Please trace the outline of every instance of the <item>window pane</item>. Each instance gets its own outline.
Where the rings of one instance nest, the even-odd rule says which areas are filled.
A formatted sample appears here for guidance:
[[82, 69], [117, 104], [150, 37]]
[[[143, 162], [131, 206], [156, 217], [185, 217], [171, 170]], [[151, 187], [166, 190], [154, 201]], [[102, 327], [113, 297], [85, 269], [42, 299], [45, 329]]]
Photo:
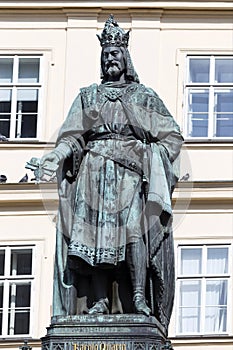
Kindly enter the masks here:
[[5, 252], [4, 250], [0, 250], [0, 274], [1, 276], [4, 275], [5, 263]]
[[219, 137], [233, 137], [233, 114], [217, 114], [216, 117], [216, 136]]
[[199, 307], [201, 302], [201, 282], [199, 281], [192, 281], [188, 280], [190, 281], [181, 281], [180, 290], [180, 304], [181, 306], [190, 307]]
[[233, 111], [233, 90], [229, 89], [227, 89], [227, 90], [219, 92], [220, 91], [215, 91], [215, 100], [216, 102], [215, 107], [215, 111], [218, 112], [232, 113]]
[[0, 133], [7, 137], [9, 137], [10, 131], [11, 105], [11, 89], [0, 89]]
[[3, 284], [0, 284], [0, 335], [2, 335], [2, 322], [3, 306]]
[[37, 127], [37, 122], [38, 100], [38, 89], [20, 89], [18, 90], [17, 113], [16, 138], [23, 137], [36, 137]]
[[206, 331], [211, 332], [222, 332], [226, 331], [227, 313], [227, 281], [221, 280], [223, 281], [207, 281], [206, 288], [206, 310], [205, 323]]
[[215, 280], [213, 281], [207, 281], [206, 288], [206, 305], [209, 306], [226, 306], [227, 302], [227, 281], [225, 280]]
[[208, 118], [209, 98], [209, 94], [207, 90], [203, 90], [199, 92], [194, 90], [190, 90], [189, 93], [189, 136], [196, 137], [207, 137], [208, 135]]
[[13, 58], [0, 58], [0, 84], [9, 83], [13, 82], [12, 81], [13, 71]]
[[216, 126], [216, 136], [219, 137], [232, 137], [233, 135], [233, 90], [229, 90], [218, 92], [220, 91], [215, 91], [215, 106]]
[[31, 275], [32, 271], [32, 250], [30, 249], [27, 249], [23, 250], [12, 250], [11, 259], [11, 275]]
[[[34, 138], [36, 137], [37, 129], [37, 115], [24, 115], [23, 114], [22, 119], [17, 118], [16, 123], [17, 130], [19, 124], [20, 134], [19, 131], [16, 135], [17, 138], [21, 137], [22, 138]], [[21, 127], [20, 125], [21, 123]]]
[[9, 308], [22, 307], [30, 307], [31, 284], [30, 282], [23, 284], [17, 284], [12, 282], [10, 286], [9, 295]]
[[179, 332], [182, 333], [195, 333], [200, 332], [200, 308], [193, 308], [190, 307], [186, 308], [182, 308], [180, 309], [179, 322]]
[[227, 318], [227, 308], [225, 307], [206, 307], [205, 327], [205, 332], [209, 332], [211, 333], [215, 332], [218, 333], [222, 332], [226, 332]]
[[3, 284], [0, 284], [0, 309], [3, 308]]
[[0, 335], [2, 335], [2, 321], [3, 305], [3, 284], [0, 284]]
[[189, 125], [189, 136], [194, 137], [207, 137], [208, 135], [208, 114], [197, 114], [199, 115], [194, 114], [190, 114], [189, 117], [190, 120]]
[[39, 82], [39, 67], [40, 59], [38, 58], [20, 58], [19, 61], [19, 69], [18, 82], [21, 83], [30, 83], [30, 84]]
[[21, 334], [28, 334], [29, 332], [30, 313], [29, 310], [19, 310], [15, 311], [14, 309], [14, 313], [10, 312], [9, 311], [8, 320], [8, 335]]
[[215, 64], [215, 81], [219, 83], [233, 83], [233, 59], [229, 59], [217, 58]]
[[222, 248], [208, 248], [207, 253], [207, 273], [210, 274], [223, 274], [228, 272], [228, 248], [224, 247]]
[[202, 250], [199, 248], [192, 248], [188, 249], [181, 249], [181, 270], [180, 272], [182, 275], [199, 274], [201, 273], [202, 259]]
[[10, 116], [8, 115], [0, 115], [0, 133], [6, 137], [8, 138], [10, 135]]
[[189, 112], [198, 113], [204, 113], [208, 112], [209, 100], [209, 94], [208, 90], [203, 90], [199, 91], [195, 90], [190, 90], [189, 93]]
[[2, 312], [0, 309], [0, 335], [2, 335]]
[[0, 89], [0, 113], [10, 113], [11, 111], [11, 89]]
[[8, 330], [10, 335], [23, 333], [22, 334], [28, 333], [29, 329], [30, 302], [31, 290], [31, 284], [30, 282], [22, 284], [17, 284], [12, 282], [10, 286], [9, 295], [9, 321]]
[[201, 281], [181, 281], [180, 288], [180, 306], [179, 324], [180, 332], [200, 332], [200, 316], [201, 294]]
[[29, 328], [30, 314], [29, 310], [24, 310], [20, 311], [17, 311], [15, 317], [15, 327], [14, 334], [28, 334], [29, 332]]
[[30, 307], [30, 303], [31, 289], [31, 284], [29, 283], [30, 284], [21, 285], [17, 285], [16, 294], [16, 307]]
[[38, 101], [38, 89], [18, 89], [17, 97], [17, 101], [20, 102], [25, 102]]
[[196, 83], [202, 83], [209, 82], [209, 75], [210, 65], [210, 61], [208, 58], [204, 59], [201, 59], [193, 58], [191, 59], [190, 60], [189, 78], [189, 82]]

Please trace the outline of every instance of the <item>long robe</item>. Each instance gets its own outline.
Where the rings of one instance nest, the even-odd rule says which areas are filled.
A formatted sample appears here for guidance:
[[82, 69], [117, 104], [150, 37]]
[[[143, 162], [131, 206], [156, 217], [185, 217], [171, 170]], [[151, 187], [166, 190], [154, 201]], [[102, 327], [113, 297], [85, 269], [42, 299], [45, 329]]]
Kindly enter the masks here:
[[166, 329], [170, 319], [174, 294], [174, 255], [173, 248], [171, 194], [178, 178], [178, 157], [183, 140], [178, 126], [156, 93], [152, 90], [138, 83], [129, 84], [94, 84], [81, 90], [74, 102], [66, 119], [59, 133], [57, 143], [65, 142], [70, 146], [73, 152], [58, 171], [59, 211], [57, 229], [57, 238], [54, 291], [54, 315], [67, 315], [75, 312], [74, 290], [73, 285], [77, 286], [79, 282], [74, 272], [75, 268], [80, 269], [80, 275], [88, 265], [91, 271], [100, 267], [117, 268], [125, 260], [126, 246], [143, 238], [147, 247], [148, 269], [148, 280], [152, 281], [152, 287], [147, 287], [147, 295], [150, 296], [154, 314]]

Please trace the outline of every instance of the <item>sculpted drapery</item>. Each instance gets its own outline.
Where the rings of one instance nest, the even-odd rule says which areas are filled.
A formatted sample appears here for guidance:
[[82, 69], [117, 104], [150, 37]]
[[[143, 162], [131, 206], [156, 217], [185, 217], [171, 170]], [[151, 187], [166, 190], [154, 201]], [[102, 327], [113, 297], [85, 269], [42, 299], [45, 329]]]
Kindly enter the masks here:
[[[77, 312], [75, 293], [84, 270], [90, 287], [93, 271], [97, 268], [114, 269], [113, 283], [117, 274], [123, 274], [122, 264], [124, 264], [127, 245], [136, 241], [142, 237], [147, 248], [147, 277], [146, 294], [151, 303], [152, 312], [165, 327], [168, 325], [172, 308], [174, 292], [174, 257], [173, 248], [171, 194], [178, 178], [177, 158], [182, 144], [182, 137], [178, 126], [156, 93], [152, 90], [136, 82], [124, 84], [112, 83], [94, 84], [81, 90], [74, 102], [58, 136], [57, 144], [66, 143], [72, 150], [72, 154], [64, 163], [58, 172], [59, 192], [60, 203], [57, 230], [57, 239], [54, 293], [54, 315], [65, 315]], [[120, 306], [114, 312], [124, 312], [124, 302], [117, 291], [112, 294], [112, 304]], [[80, 296], [86, 295], [85, 301], [91, 303], [92, 297], [89, 287]], [[78, 305], [80, 313], [87, 309], [82, 303]], [[121, 287], [122, 280], [118, 278], [117, 288]]]

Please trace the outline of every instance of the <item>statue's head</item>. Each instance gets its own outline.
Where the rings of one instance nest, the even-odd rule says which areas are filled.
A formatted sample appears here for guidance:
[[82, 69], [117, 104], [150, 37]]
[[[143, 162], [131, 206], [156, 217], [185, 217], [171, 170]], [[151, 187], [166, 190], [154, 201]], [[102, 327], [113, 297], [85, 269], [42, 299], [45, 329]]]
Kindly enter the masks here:
[[102, 71], [106, 81], [122, 81], [124, 80], [125, 68], [126, 68], [125, 61], [124, 52], [121, 47], [117, 46], [105, 46], [107, 47], [103, 47], [102, 51], [101, 60]]
[[103, 78], [103, 82], [112, 81], [132, 81], [139, 82], [138, 77], [133, 67], [131, 59], [127, 48], [129, 39], [129, 31], [125, 32], [117, 23], [114, 18], [111, 14], [106, 22], [101, 36], [97, 35], [100, 42], [102, 48], [101, 59], [101, 78]]

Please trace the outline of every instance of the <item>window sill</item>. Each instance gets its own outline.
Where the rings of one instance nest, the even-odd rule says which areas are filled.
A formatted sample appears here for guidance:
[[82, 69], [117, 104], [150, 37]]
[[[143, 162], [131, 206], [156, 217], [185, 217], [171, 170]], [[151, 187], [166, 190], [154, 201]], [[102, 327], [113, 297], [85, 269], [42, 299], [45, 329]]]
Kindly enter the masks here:
[[200, 138], [186, 138], [185, 140], [184, 138], [184, 143], [187, 144], [194, 144], [198, 143], [209, 144], [220, 144], [225, 143], [230, 144], [228, 143], [233, 143], [233, 138], [210, 139]]
[[195, 345], [200, 345], [204, 346], [208, 344], [209, 345], [213, 344], [213, 345], [217, 344], [219, 345], [223, 343], [226, 344], [233, 344], [233, 335], [229, 335], [229, 333], [221, 334], [216, 334], [216, 333], [212, 335], [208, 334], [209, 335], [182, 335], [173, 336], [169, 337], [169, 338], [174, 345], [192, 343], [192, 345], [197, 346]]
[[43, 149], [47, 148], [49, 149], [54, 147], [55, 146], [55, 142], [49, 142], [33, 140], [29, 141], [24, 140], [20, 141], [4, 141], [0, 142], [0, 149], [6, 149], [4, 150], [15, 149]]
[[232, 150], [233, 140], [211, 141], [202, 140], [198, 139], [200, 140], [185, 140], [183, 144], [183, 150], [203, 150], [207, 149], [218, 150]]
[[229, 336], [229, 334], [227, 333], [216, 333], [212, 334], [203, 334], [187, 335], [178, 335], [171, 338], [176, 339], [182, 339], [193, 338], [197, 338], [212, 339], [221, 337], [222, 338], [232, 338], [233, 340], [233, 336]]
[[233, 335], [225, 334], [214, 334], [212, 335], [182, 335], [173, 336], [169, 337], [169, 338], [174, 345], [191, 343], [194, 345], [201, 344], [203, 345], [208, 344], [208, 345], [215, 344], [219, 344], [224, 342], [224, 344], [230, 343], [231, 345], [233, 342]]
[[10, 342], [11, 344], [14, 343], [18, 344], [23, 345], [23, 344], [26, 338], [30, 344], [28, 345], [32, 345], [32, 343], [36, 343], [36, 342], [40, 341], [40, 339], [34, 338], [31, 336], [27, 334], [24, 335], [14, 335], [4, 336], [0, 336], [0, 344]]
[[54, 144], [54, 142], [50, 142], [42, 141], [35, 139], [13, 139], [15, 140], [0, 141], [0, 145], [3, 144], [7, 145], [8, 144]]

